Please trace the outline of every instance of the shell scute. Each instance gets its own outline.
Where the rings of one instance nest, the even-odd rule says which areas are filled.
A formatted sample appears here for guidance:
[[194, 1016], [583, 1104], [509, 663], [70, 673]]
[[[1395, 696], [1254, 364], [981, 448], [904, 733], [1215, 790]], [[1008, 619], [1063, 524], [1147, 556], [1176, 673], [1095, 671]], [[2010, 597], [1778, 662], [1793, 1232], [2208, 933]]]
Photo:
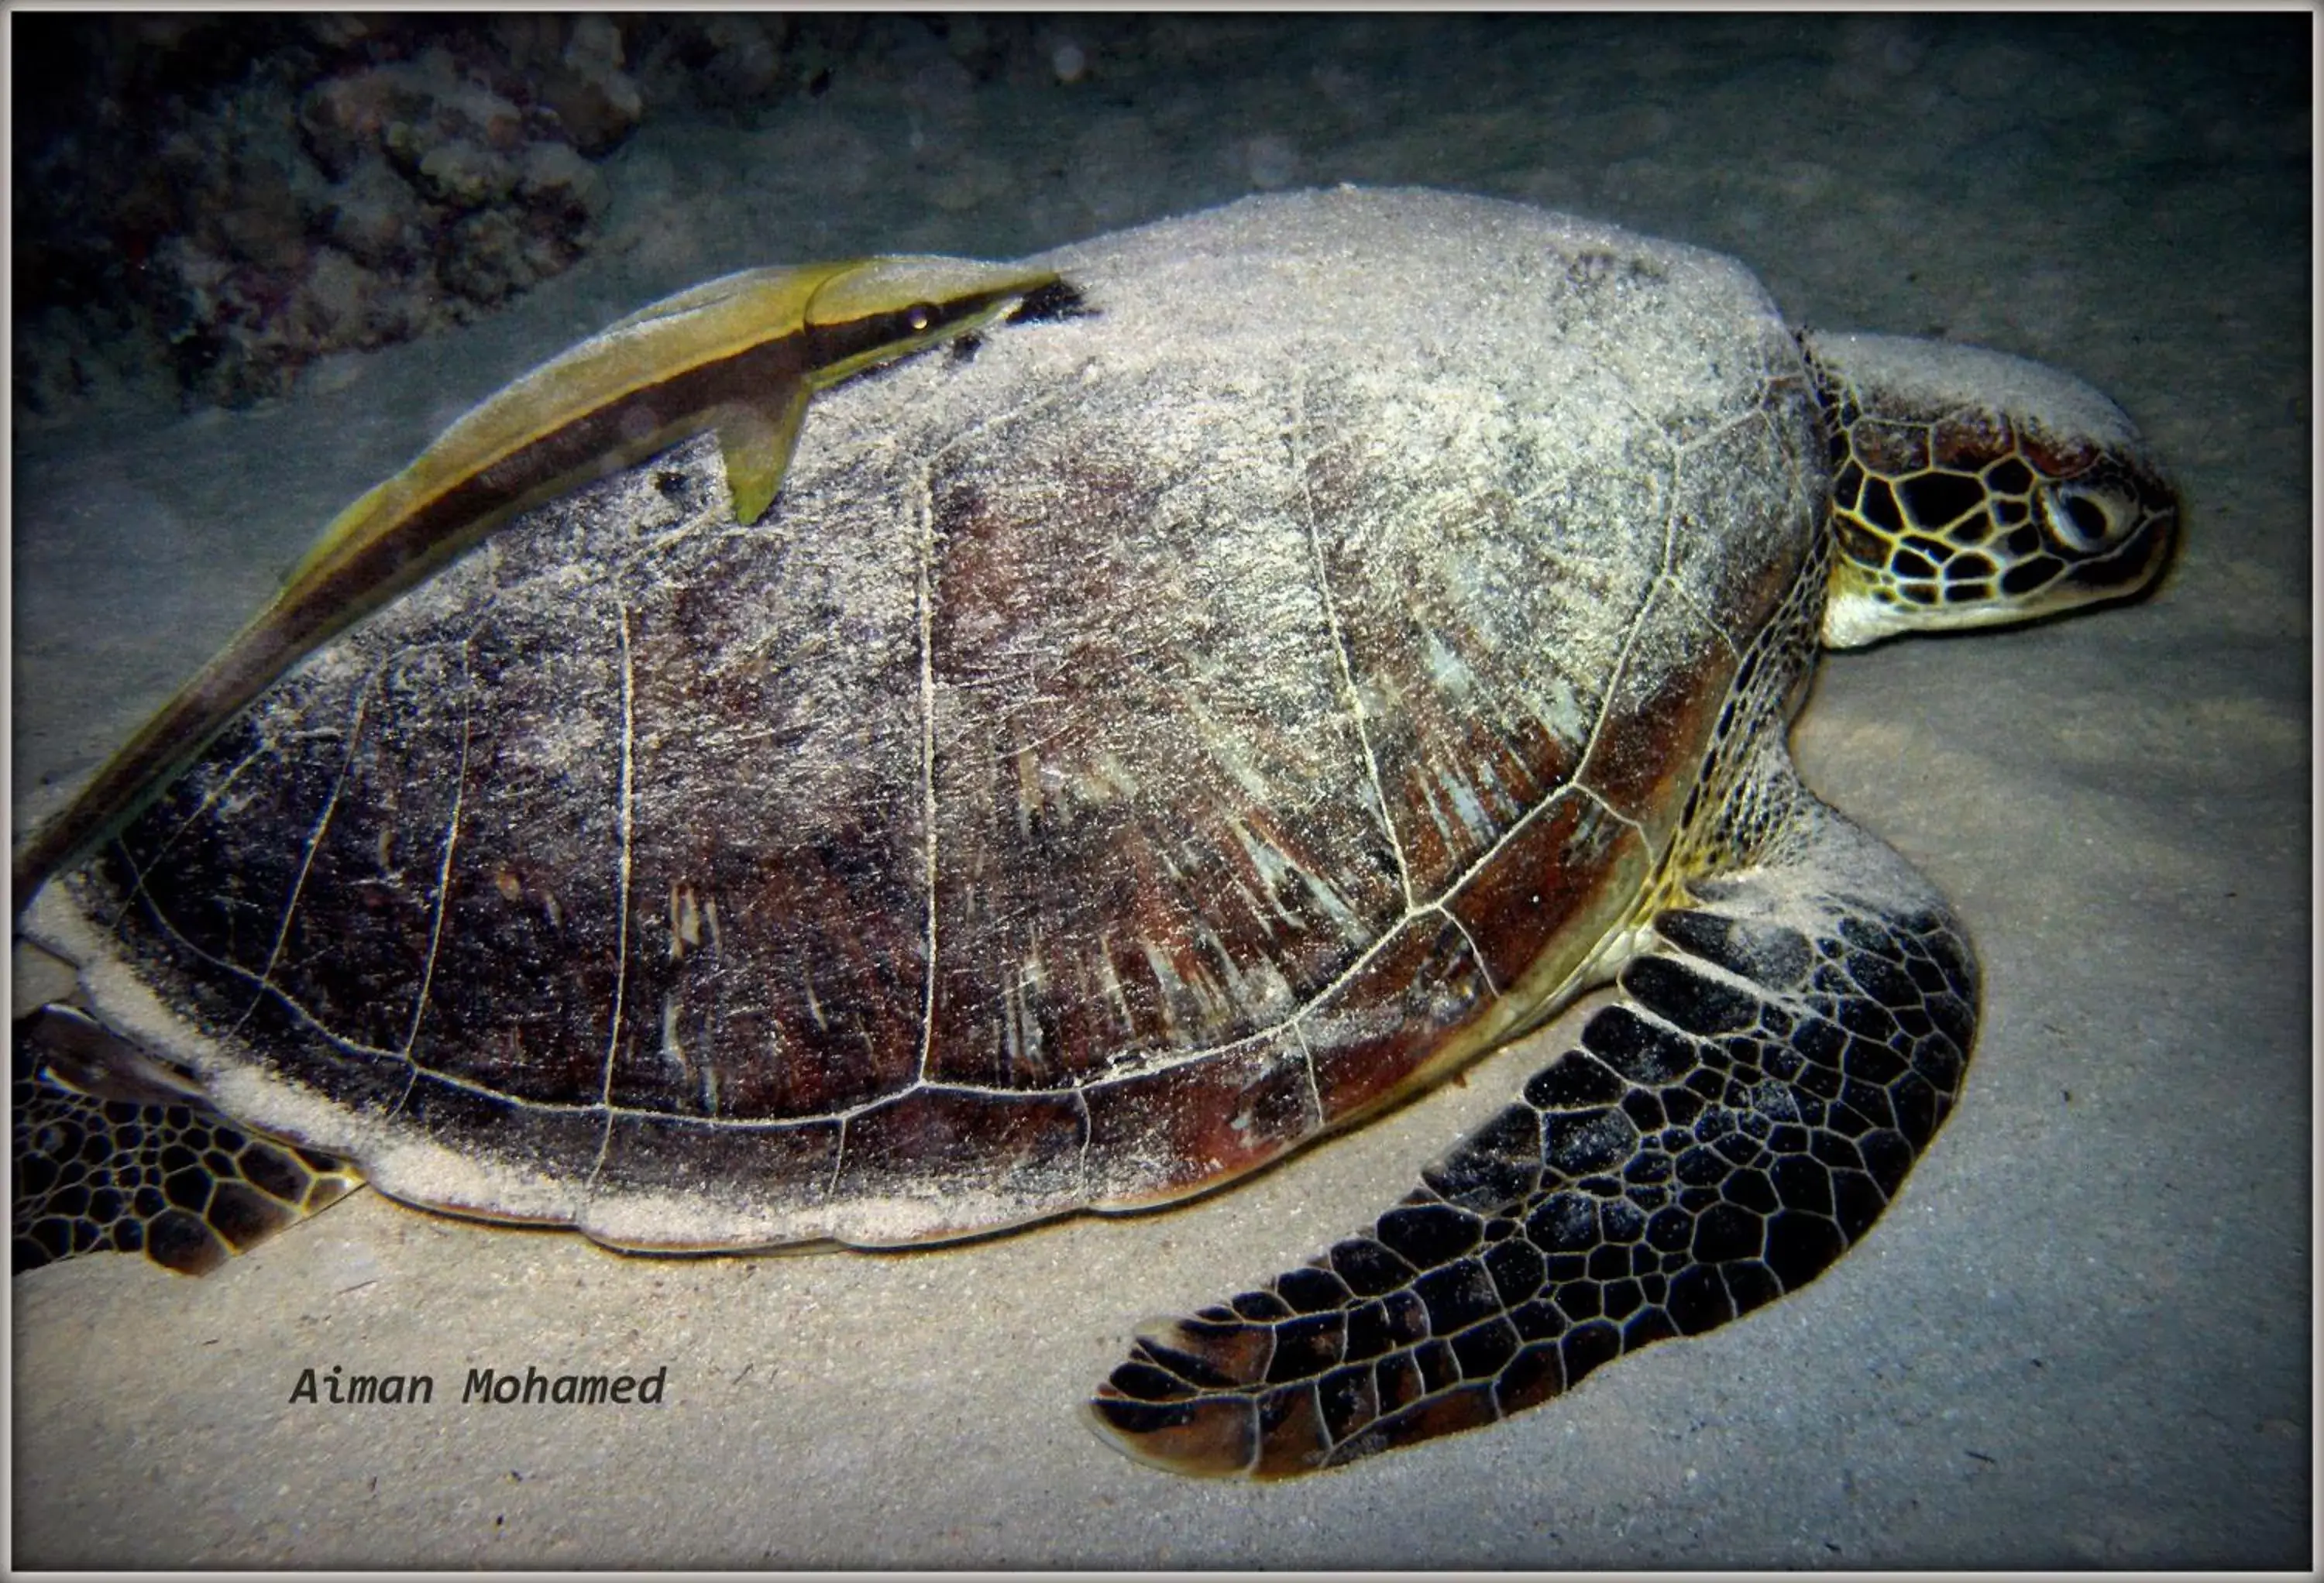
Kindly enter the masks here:
[[1283, 1034], [1254, 1044], [1133, 1076], [1095, 1083], [1087, 1091], [1089, 1152], [1101, 1201], [1123, 1205], [1166, 1201], [1215, 1180], [1227, 1179], [1269, 1161], [1320, 1130], [1323, 1121], [1306, 1060], [1296, 1035]]
[[[952, 437], [930, 476], [933, 800], [937, 815], [938, 1068], [964, 1081], [1023, 1081], [1035, 1071], [1084, 1076], [1118, 1063], [1231, 1044], [1277, 1025], [1391, 924], [1402, 904], [1387, 842], [1362, 809], [1361, 743], [1338, 698], [1330, 644], [1303, 529], [1285, 514], [1279, 465], [1227, 503], [1204, 481], [1216, 461], [1198, 446], [1159, 443], [1141, 424], [1108, 425], [1099, 440], [1038, 406]], [[1134, 535], [1089, 531], [1119, 520], [1141, 525]], [[1204, 438], [1228, 449], [1243, 442], [1238, 428]]]
[[[1062, 1210], [1087, 1201], [1083, 1180], [1086, 1118], [1078, 1096], [1069, 1093], [998, 1093], [931, 1086], [915, 1087], [848, 1119], [833, 1196], [843, 1202], [891, 1205], [897, 1229], [881, 1236], [882, 1241], [927, 1240], [971, 1232]], [[994, 1206], [1007, 1206], [1007, 1213], [996, 1220]]]
[[1297, 1026], [1308, 1055], [1323, 1116], [1327, 1123], [1363, 1114], [1404, 1091], [1416, 1070], [1443, 1049], [1449, 1036], [1494, 1004], [1494, 989], [1461, 925], [1438, 913], [1415, 916], [1344, 980], [1319, 999]]
[[1550, 969], [1560, 980], [1579, 964], [1572, 948], [1591, 946], [1614, 923], [1646, 875], [1651, 855], [1633, 827], [1614, 817], [1593, 797], [1568, 794], [1507, 833], [1499, 851], [1448, 898], [1445, 906], [1482, 955], [1492, 983], [1507, 992], [1544, 967], [1544, 958], [1563, 940], [1570, 948]]
[[[688, 1183], [696, 1192], [719, 1195], [733, 1220], [756, 1227], [761, 1240], [781, 1241], [794, 1219], [812, 1220], [827, 1210], [838, 1174], [844, 1125], [835, 1119], [798, 1124], [741, 1127], [713, 1124], [698, 1118], [629, 1113], [613, 1116], [606, 1131], [603, 1158], [593, 1179], [587, 1224], [593, 1236], [618, 1247], [671, 1250], [722, 1245], [687, 1209], [673, 1185]], [[770, 1215], [764, 1204], [779, 1198], [782, 1213]]]

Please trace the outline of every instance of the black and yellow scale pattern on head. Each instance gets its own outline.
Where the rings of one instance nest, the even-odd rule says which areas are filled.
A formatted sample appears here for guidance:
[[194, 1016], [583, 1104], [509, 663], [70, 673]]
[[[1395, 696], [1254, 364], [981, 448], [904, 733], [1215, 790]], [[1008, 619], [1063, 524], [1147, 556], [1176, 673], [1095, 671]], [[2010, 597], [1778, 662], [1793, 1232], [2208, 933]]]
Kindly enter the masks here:
[[[1953, 630], [2015, 621], [2137, 591], [2153, 579], [2173, 540], [2176, 497], [2117, 410], [2039, 365], [1979, 349], [1860, 336], [1803, 336], [1824, 410], [1832, 473], [1833, 531], [1841, 563], [1833, 591], [1839, 612], [1826, 637], [1839, 648], [1901, 631]], [[1900, 358], [1943, 363], [1946, 383], [1864, 386], [1849, 369], [1869, 360], [1876, 380]]]

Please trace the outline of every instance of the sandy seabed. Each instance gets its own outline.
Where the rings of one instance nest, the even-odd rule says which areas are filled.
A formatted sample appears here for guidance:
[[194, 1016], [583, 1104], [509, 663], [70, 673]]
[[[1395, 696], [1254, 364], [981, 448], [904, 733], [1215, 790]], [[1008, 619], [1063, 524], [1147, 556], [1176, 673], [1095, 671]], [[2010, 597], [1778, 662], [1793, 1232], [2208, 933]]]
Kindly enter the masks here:
[[[908, 1256], [626, 1261], [562, 1235], [493, 1232], [358, 1198], [202, 1282], [118, 1258], [49, 1267], [12, 1283], [14, 1559], [37, 1566], [748, 1565], [1276, 1567], [2305, 1566], [2310, 1533], [2310, 136], [2306, 75], [2252, 63], [2308, 57], [2308, 17], [2223, 23], [2056, 19], [1209, 20], [1228, 41], [1169, 70], [1096, 58], [1075, 84], [909, 97], [847, 84], [748, 131], [651, 123], [612, 161], [610, 241], [592, 261], [461, 336], [322, 366], [297, 399], [250, 412], [133, 414], [17, 437], [14, 472], [15, 813], [19, 830], [241, 621], [322, 522], [480, 394], [641, 300], [742, 264], [904, 250], [1012, 254], [1281, 184], [1421, 181], [1566, 207], [1745, 257], [1802, 324], [1947, 336], [2057, 363], [2110, 391], [2141, 423], [2185, 492], [2184, 548], [2159, 593], [2135, 605], [2010, 633], [1900, 643], [1828, 661], [1794, 743], [1810, 782], [1935, 878], [1969, 925], [1986, 964], [1985, 1023], [1960, 1108], [1871, 1237], [1811, 1288], [1704, 1339], [1653, 1348], [1516, 1422], [1284, 1486], [1191, 1483], [1102, 1450], [1073, 1411], [1140, 1320], [1239, 1291], [1359, 1227], [1469, 1123], [1498, 1109], [1544, 1049], [1506, 1051], [1445, 1091], [1199, 1205]], [[668, 1375], [652, 1408], [457, 1404], [469, 1368]], [[302, 1368], [435, 1375], [435, 1404], [348, 1407], [291, 1400]]]

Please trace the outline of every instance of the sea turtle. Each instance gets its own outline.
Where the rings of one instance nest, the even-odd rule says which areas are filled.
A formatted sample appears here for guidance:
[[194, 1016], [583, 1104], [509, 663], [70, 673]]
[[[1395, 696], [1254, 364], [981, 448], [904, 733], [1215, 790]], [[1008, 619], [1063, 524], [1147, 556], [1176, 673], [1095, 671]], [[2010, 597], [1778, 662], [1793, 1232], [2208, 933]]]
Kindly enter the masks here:
[[[78, 970], [87, 1008], [264, 1142], [258, 1173], [219, 1152], [157, 1180], [226, 1228], [259, 1173], [303, 1194], [327, 1151], [408, 1202], [490, 1219], [570, 1227], [625, 1250], [913, 1244], [1187, 1197], [1378, 1111], [1610, 979], [1618, 988], [1563, 1053], [1369, 1229], [1259, 1289], [1141, 1337], [1090, 1404], [1101, 1431], [1137, 1457], [1186, 1471], [1284, 1476], [1500, 1418], [1636, 1346], [1716, 1326], [1813, 1277], [1871, 1226], [1956, 1100], [1977, 1019], [1978, 971], [1965, 930], [1926, 880], [1800, 787], [1784, 741], [1819, 645], [2017, 620], [2142, 588], [2165, 562], [2177, 507], [2135, 428], [2102, 396], [2049, 369], [1971, 347], [1792, 331], [1747, 270], [1718, 255], [1496, 199], [1346, 189], [1255, 198], [1030, 260], [1063, 284], [969, 336], [818, 394], [773, 511], [739, 524], [713, 441], [699, 439], [529, 514], [290, 670], [88, 865], [41, 892], [25, 927]], [[96, 1070], [103, 1028], [59, 1008], [47, 1036]], [[79, 1224], [144, 1235], [134, 1192], [92, 1208], [82, 1173]]]

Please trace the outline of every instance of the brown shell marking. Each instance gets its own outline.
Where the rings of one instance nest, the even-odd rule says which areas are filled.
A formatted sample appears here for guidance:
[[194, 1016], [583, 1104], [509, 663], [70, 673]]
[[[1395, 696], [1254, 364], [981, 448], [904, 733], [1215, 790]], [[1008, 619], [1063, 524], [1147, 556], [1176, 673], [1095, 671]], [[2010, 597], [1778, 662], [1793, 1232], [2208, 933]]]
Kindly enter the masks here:
[[[571, 1222], [621, 1246], [733, 1246], [827, 1237], [876, 1243], [950, 1237], [1078, 1207], [1143, 1204], [1223, 1181], [1390, 1099], [1521, 1025], [1631, 913], [1700, 765], [1740, 649], [1794, 575], [1815, 495], [1789, 341], [1745, 276], [1699, 264], [1700, 319], [1736, 326], [1742, 373], [1700, 374], [1665, 428], [1627, 410], [1633, 324], [1665, 331], [1664, 273], [1600, 272], [1562, 289], [1614, 294], [1572, 322], [1611, 348], [1519, 378], [1459, 337], [1506, 329], [1479, 303], [1418, 327], [1181, 367], [1197, 332], [1139, 327], [1135, 237], [1091, 276], [1094, 318], [996, 331], [973, 363], [925, 361], [833, 392], [815, 413], [779, 510], [749, 529], [727, 520], [706, 442], [541, 513], [306, 664], [132, 829], [82, 894], [167, 999], [278, 1076], [355, 1112], [316, 1146], [357, 1152], [388, 1192], [501, 1217]], [[1319, 245], [1293, 224], [1270, 258], [1336, 260], [1338, 221]], [[1579, 428], [1582, 460], [1545, 460], [1534, 436]], [[1507, 283], [1489, 272], [1429, 285], [1494, 301]], [[1279, 261], [1286, 324], [1317, 289]]]

